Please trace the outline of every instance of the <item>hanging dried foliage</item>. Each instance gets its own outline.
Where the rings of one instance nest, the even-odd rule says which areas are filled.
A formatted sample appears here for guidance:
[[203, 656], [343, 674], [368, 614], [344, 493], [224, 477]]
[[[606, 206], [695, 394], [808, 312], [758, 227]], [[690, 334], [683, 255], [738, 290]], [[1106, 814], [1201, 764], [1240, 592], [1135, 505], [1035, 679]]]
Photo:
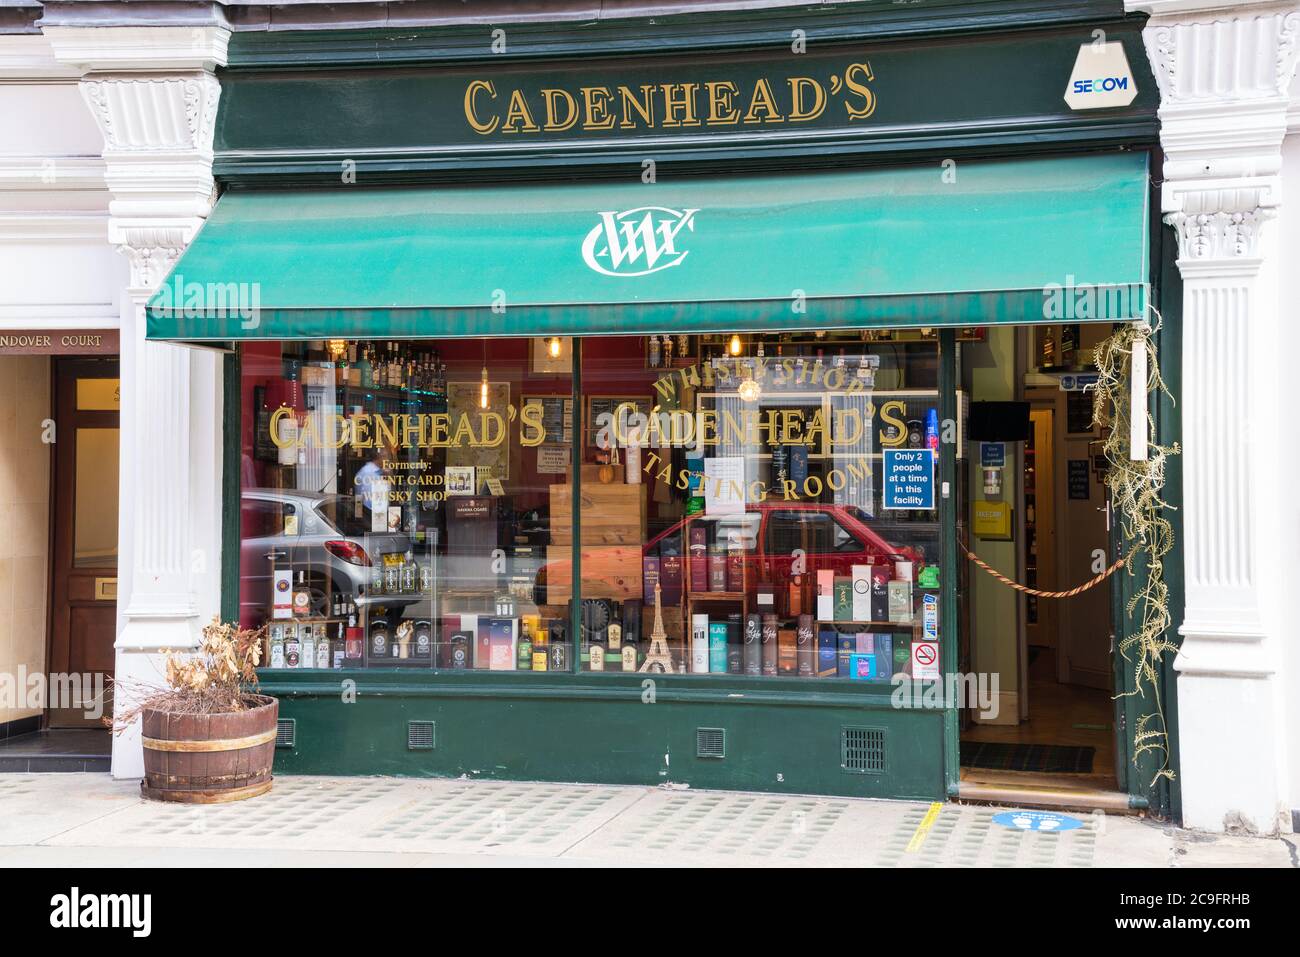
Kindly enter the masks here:
[[244, 629], [215, 617], [202, 631], [202, 641], [197, 648], [181, 652], [165, 651], [166, 685], [158, 687], [139, 682], [127, 685], [114, 681], [115, 692], [123, 703], [114, 717], [104, 720], [119, 733], [129, 729], [144, 710], [152, 710], [178, 714], [219, 714], [239, 712], [260, 703], [249, 700], [258, 685], [256, 670], [262, 659], [266, 628]]
[[1145, 396], [1159, 391], [1172, 398], [1161, 376], [1153, 339], [1159, 327], [1159, 313], [1156, 325], [1124, 325], [1098, 346], [1093, 357], [1099, 374], [1094, 401], [1094, 424], [1109, 430], [1103, 448], [1109, 466], [1106, 481], [1127, 554], [1144, 561], [1128, 561], [1127, 575], [1139, 577], [1140, 587], [1127, 603], [1126, 616], [1138, 624], [1119, 644], [1118, 651], [1134, 670], [1134, 690], [1122, 694], [1141, 696], [1151, 708], [1140, 715], [1134, 728], [1134, 764], [1144, 754], [1152, 754], [1159, 764], [1154, 779], [1175, 777], [1169, 761], [1167, 725], [1157, 674], [1165, 657], [1177, 653], [1177, 645], [1170, 640], [1169, 588], [1164, 575], [1164, 559], [1173, 548], [1173, 527], [1167, 516], [1171, 507], [1163, 498], [1168, 458], [1181, 452], [1177, 444], [1164, 446], [1148, 441], [1145, 458], [1131, 459], [1131, 414], [1144, 416], [1147, 436], [1155, 437], [1155, 424], [1148, 401], [1132, 409], [1130, 380], [1135, 350], [1145, 350], [1147, 361]]

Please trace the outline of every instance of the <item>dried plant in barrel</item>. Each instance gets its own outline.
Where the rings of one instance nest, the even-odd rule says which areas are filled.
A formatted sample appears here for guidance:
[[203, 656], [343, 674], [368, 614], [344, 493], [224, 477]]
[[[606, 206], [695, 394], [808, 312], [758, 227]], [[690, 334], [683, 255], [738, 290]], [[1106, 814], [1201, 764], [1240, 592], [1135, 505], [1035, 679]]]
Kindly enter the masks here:
[[278, 714], [278, 700], [257, 693], [256, 669], [262, 658], [266, 629], [244, 629], [215, 619], [203, 629], [200, 647], [189, 652], [166, 652], [166, 686], [145, 695], [137, 704], [118, 713], [113, 724], [120, 731], [132, 725], [137, 717], [141, 720], [145, 769], [142, 793], [150, 799], [186, 803], [218, 803], [256, 796], [270, 790]]

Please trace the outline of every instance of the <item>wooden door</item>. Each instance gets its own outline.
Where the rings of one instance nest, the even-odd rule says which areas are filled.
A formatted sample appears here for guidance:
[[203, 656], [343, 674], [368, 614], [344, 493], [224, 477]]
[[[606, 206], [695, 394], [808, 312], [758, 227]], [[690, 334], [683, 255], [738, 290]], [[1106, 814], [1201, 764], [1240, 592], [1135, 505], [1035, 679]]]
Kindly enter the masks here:
[[95, 714], [112, 715], [108, 678], [113, 675], [117, 585], [120, 385], [117, 359], [55, 359], [53, 376], [55, 440], [51, 506], [52, 531], [50, 609], [49, 673], [78, 676], [68, 687], [85, 687], [80, 676], [91, 675], [90, 689], [104, 689], [102, 699], [87, 701], [51, 700], [48, 715], [49, 727], [91, 727], [103, 724]]

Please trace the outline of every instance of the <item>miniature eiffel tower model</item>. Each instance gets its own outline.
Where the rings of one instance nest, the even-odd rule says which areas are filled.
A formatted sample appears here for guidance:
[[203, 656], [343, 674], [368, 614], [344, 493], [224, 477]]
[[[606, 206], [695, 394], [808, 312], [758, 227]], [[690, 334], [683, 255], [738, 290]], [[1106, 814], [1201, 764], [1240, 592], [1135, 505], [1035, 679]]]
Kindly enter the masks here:
[[653, 666], [657, 667], [660, 672], [666, 674], [671, 674], [673, 666], [672, 657], [666, 642], [666, 635], [662, 621], [661, 606], [661, 586], [656, 582], [654, 607], [655, 611], [653, 629], [650, 636], [650, 647], [645, 660], [638, 670], [640, 672], [650, 672]]

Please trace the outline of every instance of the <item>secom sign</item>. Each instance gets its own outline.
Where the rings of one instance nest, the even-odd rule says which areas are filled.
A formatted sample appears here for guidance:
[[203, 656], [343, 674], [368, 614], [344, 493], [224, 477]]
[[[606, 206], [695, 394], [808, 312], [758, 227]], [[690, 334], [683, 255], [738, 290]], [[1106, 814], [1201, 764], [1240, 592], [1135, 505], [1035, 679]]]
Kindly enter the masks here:
[[1098, 109], [1128, 106], [1136, 97], [1138, 92], [1123, 45], [1117, 42], [1085, 43], [1079, 50], [1065, 96], [1066, 103], [1074, 110]]

